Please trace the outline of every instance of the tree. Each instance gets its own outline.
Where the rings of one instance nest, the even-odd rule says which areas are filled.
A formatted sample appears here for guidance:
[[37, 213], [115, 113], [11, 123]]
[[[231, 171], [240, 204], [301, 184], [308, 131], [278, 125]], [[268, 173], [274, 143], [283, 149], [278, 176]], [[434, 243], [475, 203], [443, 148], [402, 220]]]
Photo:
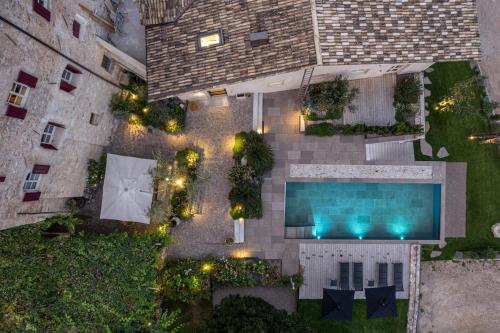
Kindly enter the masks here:
[[357, 111], [353, 102], [360, 91], [356, 88], [349, 88], [349, 81], [344, 76], [338, 76], [332, 81], [311, 85], [308, 90], [305, 103], [306, 107], [309, 111], [307, 115], [310, 120], [331, 119], [339, 119], [347, 108], [351, 112]]
[[221, 304], [215, 307], [211, 318], [205, 323], [206, 327], [205, 332], [210, 333], [214, 332], [263, 333], [308, 333], [313, 331], [306, 326], [296, 314], [290, 316], [285, 310], [278, 310], [268, 303], [261, 299], [252, 297], [230, 296], [222, 300]]

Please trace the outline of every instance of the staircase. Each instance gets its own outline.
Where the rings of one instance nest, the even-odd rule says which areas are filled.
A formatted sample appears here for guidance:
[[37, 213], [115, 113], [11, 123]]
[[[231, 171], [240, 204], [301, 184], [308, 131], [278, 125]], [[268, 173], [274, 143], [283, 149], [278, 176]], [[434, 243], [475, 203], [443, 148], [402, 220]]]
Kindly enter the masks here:
[[313, 234], [313, 230], [314, 226], [300, 226], [294, 227], [286, 226], [285, 229], [285, 238], [288, 239], [312, 239], [314, 238]]
[[305, 69], [299, 89], [298, 97], [298, 101], [301, 105], [303, 101], [308, 89], [314, 71], [314, 67], [309, 67]]

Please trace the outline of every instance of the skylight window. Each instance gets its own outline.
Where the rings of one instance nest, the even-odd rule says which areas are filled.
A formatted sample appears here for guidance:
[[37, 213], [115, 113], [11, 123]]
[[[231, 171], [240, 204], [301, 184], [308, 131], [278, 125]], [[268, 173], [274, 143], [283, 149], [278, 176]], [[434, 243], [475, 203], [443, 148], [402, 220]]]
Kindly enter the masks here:
[[208, 33], [202, 33], [198, 35], [197, 40], [197, 47], [199, 50], [207, 48], [214, 46], [221, 45], [224, 43], [222, 30], [212, 32]]

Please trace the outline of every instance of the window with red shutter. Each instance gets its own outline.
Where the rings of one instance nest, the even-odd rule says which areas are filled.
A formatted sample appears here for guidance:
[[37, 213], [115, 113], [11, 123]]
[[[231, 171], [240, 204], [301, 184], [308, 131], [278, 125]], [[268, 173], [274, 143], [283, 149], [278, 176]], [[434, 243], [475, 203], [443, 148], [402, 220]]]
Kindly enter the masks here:
[[76, 20], [74, 20], [73, 23], [73, 36], [77, 38], [81, 37], [80, 36], [80, 23]]
[[49, 9], [49, 0], [33, 0], [33, 10], [48, 21], [50, 21], [51, 17], [51, 13]]
[[0, 182], [4, 182], [6, 178], [5, 176], [0, 176]]
[[72, 65], [68, 64], [66, 67], [67, 70], [73, 73], [77, 74], [81, 74], [82, 72], [76, 67]]
[[21, 71], [18, 73], [17, 82], [24, 84], [29, 87], [32, 88], [36, 88], [37, 80], [38, 80], [37, 77], [30, 75], [23, 71]]
[[33, 168], [32, 173], [37, 174], [48, 174], [49, 168], [50, 170], [50, 165], [47, 165], [35, 164]]
[[40, 198], [41, 194], [42, 193], [38, 191], [36, 192], [27, 192], [24, 194], [23, 201], [25, 202], [34, 201], [38, 201]]
[[70, 92], [77, 88], [73, 85], [64, 80], [61, 80], [60, 85], [60, 89], [66, 91], [66, 92]]

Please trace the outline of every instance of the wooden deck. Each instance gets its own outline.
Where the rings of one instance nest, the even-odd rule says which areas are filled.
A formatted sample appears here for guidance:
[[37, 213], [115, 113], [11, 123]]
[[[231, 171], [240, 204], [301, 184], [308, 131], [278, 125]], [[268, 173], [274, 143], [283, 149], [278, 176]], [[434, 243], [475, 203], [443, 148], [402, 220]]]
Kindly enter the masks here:
[[353, 112], [345, 112], [343, 116], [343, 124], [360, 124], [384, 126], [395, 124], [395, 111], [393, 107], [394, 91], [396, 83], [396, 74], [388, 74], [380, 77], [370, 78], [348, 81], [351, 87], [355, 87], [359, 89], [359, 93], [354, 103], [357, 107], [357, 111]]
[[[403, 263], [403, 283], [404, 291], [396, 292], [396, 297], [402, 299], [407, 299], [409, 295], [409, 275], [410, 253], [410, 244], [379, 244], [367, 243], [345, 244], [325, 244], [301, 243], [299, 250], [300, 265], [304, 268], [304, 283], [299, 292], [299, 299], [322, 299], [323, 288], [329, 288], [331, 279], [340, 281], [340, 262], [350, 262], [350, 282], [351, 290], [353, 290], [353, 262], [363, 262], [363, 287], [367, 289], [369, 280], [374, 280], [376, 288], [378, 285], [378, 263], [388, 263], [388, 285], [393, 285], [393, 268], [392, 263]], [[364, 291], [355, 291], [355, 299], [365, 299]]]

